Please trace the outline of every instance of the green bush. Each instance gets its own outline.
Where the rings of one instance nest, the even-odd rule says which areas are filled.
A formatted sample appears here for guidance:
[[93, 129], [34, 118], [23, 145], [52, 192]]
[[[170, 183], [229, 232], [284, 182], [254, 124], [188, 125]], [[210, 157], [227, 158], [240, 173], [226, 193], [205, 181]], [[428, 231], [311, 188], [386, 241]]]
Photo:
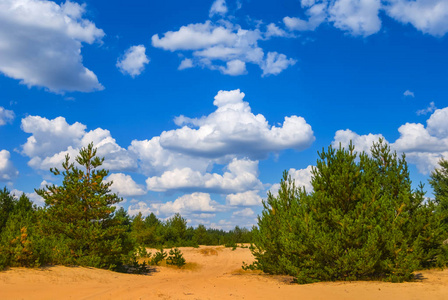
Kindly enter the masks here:
[[156, 252], [150, 260], [150, 265], [159, 265], [159, 263], [163, 261], [167, 256], [167, 254], [162, 248], [157, 252]]
[[340, 147], [336, 150], [330, 146], [327, 151], [319, 154], [320, 158], [312, 172], [312, 180], [313, 192], [307, 193], [304, 188], [298, 187], [285, 171], [277, 197], [269, 193], [261, 216], [258, 217], [258, 227], [254, 231], [255, 245], [251, 249], [257, 261], [245, 268], [260, 269], [267, 273], [293, 275], [298, 283], [307, 283], [319, 281], [381, 279], [391, 281], [411, 280], [413, 271], [419, 268], [432, 266], [438, 263], [443, 264], [440, 260], [443, 235], [440, 225], [440, 219], [434, 213], [436, 204], [431, 201], [425, 202], [422, 189], [412, 190], [407, 166], [404, 155], [399, 159], [396, 153], [391, 153], [389, 146], [381, 140], [372, 146], [371, 157], [364, 153], [358, 155], [351, 144], [347, 149]]
[[175, 249], [171, 249], [169, 253], [169, 257], [166, 259], [166, 263], [169, 265], [174, 265], [180, 268], [181, 267], [186, 264], [186, 262], [181, 251], [177, 248], [173, 248]]

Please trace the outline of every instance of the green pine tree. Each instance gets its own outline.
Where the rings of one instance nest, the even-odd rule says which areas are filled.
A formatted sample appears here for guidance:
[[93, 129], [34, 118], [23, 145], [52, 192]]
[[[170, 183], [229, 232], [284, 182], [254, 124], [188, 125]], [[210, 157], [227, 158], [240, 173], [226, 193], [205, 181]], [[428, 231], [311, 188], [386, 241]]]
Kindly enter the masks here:
[[413, 191], [404, 155], [399, 159], [396, 153], [392, 153], [389, 146], [381, 140], [372, 146], [371, 157], [364, 153], [357, 155], [352, 144], [347, 149], [331, 147], [319, 154], [319, 159], [312, 173], [313, 192], [307, 193], [303, 188], [297, 187], [285, 171], [277, 198], [269, 193], [262, 214], [258, 220], [258, 228], [254, 230], [255, 245], [252, 249], [257, 262], [250, 266], [274, 274], [288, 274], [294, 276], [298, 282], [305, 283], [318, 281], [341, 280], [382, 279], [393, 281], [408, 280], [412, 278], [412, 272], [418, 268], [433, 265], [440, 255], [441, 235], [438, 221], [433, 212], [434, 204], [430, 202], [425, 203], [422, 190]]
[[122, 224], [123, 219], [119, 217], [114, 217], [115, 205], [123, 200], [110, 191], [111, 182], [107, 183], [103, 181], [108, 174], [107, 170], [99, 169], [105, 159], [96, 156], [97, 151], [91, 142], [87, 147], [81, 149], [75, 160], [81, 168], [70, 162], [70, 158], [68, 154], [62, 164], [63, 172], [56, 169], [49, 169], [56, 176], [63, 176], [62, 185], [48, 185], [43, 189], [39, 189], [35, 192], [45, 199], [46, 209], [46, 218], [43, 225], [48, 235], [63, 241], [62, 246], [56, 248], [63, 252], [68, 250], [71, 258], [64, 261], [55, 261], [59, 263], [66, 263], [113, 269], [119, 266], [129, 258], [135, 247], [127, 231], [128, 227]]

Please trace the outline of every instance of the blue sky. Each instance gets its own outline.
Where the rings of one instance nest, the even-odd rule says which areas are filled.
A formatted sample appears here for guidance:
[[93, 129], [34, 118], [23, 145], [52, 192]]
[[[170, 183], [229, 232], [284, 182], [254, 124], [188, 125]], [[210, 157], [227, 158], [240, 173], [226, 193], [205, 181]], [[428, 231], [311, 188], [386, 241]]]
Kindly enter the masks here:
[[270, 1], [229, 0], [155, 1], [79, 1], [7, 0], [0, 3], [0, 183], [16, 193], [25, 192], [39, 205], [43, 203], [33, 192], [35, 188], [61, 181], [50, 174], [49, 167], [59, 167], [66, 152], [74, 157], [79, 149], [93, 140], [109, 169], [114, 191], [124, 198], [122, 205], [130, 214], [155, 212], [159, 218], [166, 218], [179, 211], [192, 225], [203, 224], [213, 227], [229, 229], [236, 225], [247, 226], [254, 224], [268, 190], [275, 190], [284, 169], [288, 170], [298, 183], [309, 187], [310, 171], [317, 158], [317, 152], [329, 145], [346, 145], [352, 139], [357, 149], [367, 151], [374, 140], [383, 136], [398, 153], [406, 152], [414, 186], [423, 181], [430, 197], [432, 192], [426, 181], [440, 158], [448, 156], [448, 0], [292, 0]]

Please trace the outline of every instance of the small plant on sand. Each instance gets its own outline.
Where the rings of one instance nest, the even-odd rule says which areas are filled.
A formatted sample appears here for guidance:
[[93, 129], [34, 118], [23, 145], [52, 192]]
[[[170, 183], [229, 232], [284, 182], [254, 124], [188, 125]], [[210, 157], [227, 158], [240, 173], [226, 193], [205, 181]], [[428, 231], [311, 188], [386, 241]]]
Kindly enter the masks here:
[[167, 257], [167, 253], [162, 248], [157, 252], [156, 252], [150, 260], [150, 264], [153, 265], [159, 265], [160, 262]]
[[175, 249], [171, 249], [169, 253], [171, 255], [167, 258], [166, 263], [169, 265], [174, 265], [180, 268], [181, 267], [185, 265], [186, 263], [182, 253], [181, 252], [178, 248], [173, 248]]

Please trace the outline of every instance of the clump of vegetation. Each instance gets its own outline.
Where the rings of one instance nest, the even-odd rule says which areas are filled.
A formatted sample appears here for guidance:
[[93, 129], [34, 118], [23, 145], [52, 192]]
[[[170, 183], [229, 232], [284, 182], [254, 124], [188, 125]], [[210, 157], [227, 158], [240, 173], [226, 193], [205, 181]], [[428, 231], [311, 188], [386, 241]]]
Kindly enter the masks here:
[[0, 193], [0, 269], [10, 266], [38, 266], [43, 264], [81, 265], [118, 270], [124, 265], [131, 264], [135, 256], [136, 244], [130, 234], [128, 220], [122, 211], [116, 214], [114, 205], [123, 200], [115, 194], [111, 193], [109, 188], [111, 184], [103, 181], [108, 174], [107, 170], [99, 169], [104, 160], [97, 157], [95, 148], [91, 144], [81, 150], [75, 160], [79, 164], [80, 168], [71, 163], [68, 154], [62, 166], [64, 170], [49, 169], [54, 175], [63, 177], [61, 186], [48, 185], [43, 189], [39, 189], [35, 192], [45, 200], [45, 208], [36, 208], [26, 196], [22, 195], [18, 200], [5, 189]]
[[258, 269], [271, 274], [288, 274], [293, 276], [298, 283], [307, 283], [319, 281], [380, 279], [396, 282], [413, 279], [413, 270], [435, 266], [441, 266], [447, 263], [441, 246], [446, 236], [446, 232], [441, 225], [441, 213], [437, 213], [443, 200], [425, 200], [421, 185], [416, 191], [412, 189], [407, 165], [404, 154], [400, 159], [396, 153], [392, 153], [389, 146], [381, 140], [371, 147], [371, 157], [365, 153], [357, 154], [352, 144], [346, 149], [341, 147], [335, 149], [331, 147], [319, 154], [320, 158], [312, 172], [312, 180], [313, 192], [308, 193], [304, 188], [298, 186], [285, 171], [277, 197], [269, 193], [267, 200], [263, 202], [263, 213], [258, 218], [258, 227], [254, 231], [255, 244], [251, 249], [256, 259], [253, 264], [244, 267], [250, 269]]
[[159, 251], [154, 254], [150, 260], [150, 265], [155, 265], [157, 266], [161, 262], [167, 257], [167, 253], [161, 248]]
[[185, 258], [184, 258], [182, 253], [181, 252], [178, 248], [173, 248], [175, 249], [171, 249], [169, 253], [169, 257], [166, 259], [166, 263], [169, 265], [174, 265], [180, 268], [186, 264]]

